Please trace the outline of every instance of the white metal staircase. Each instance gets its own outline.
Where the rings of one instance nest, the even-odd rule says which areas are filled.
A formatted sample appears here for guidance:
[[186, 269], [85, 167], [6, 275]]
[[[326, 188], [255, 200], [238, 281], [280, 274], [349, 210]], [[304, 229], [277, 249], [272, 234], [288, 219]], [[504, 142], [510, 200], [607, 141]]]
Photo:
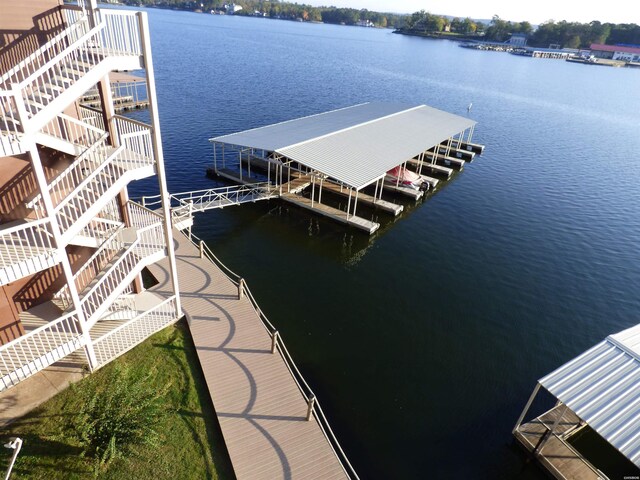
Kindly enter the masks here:
[[143, 67], [142, 50], [138, 20], [136, 12], [96, 10], [95, 26], [91, 29], [89, 17], [83, 16], [13, 68], [0, 78], [0, 156], [20, 154], [26, 150], [20, 140], [27, 131], [38, 132], [84, 92], [92, 87], [111, 71], [139, 69]]
[[[82, 8], [62, 6], [69, 26], [0, 77], [0, 158], [25, 153], [38, 144], [74, 157], [74, 161], [47, 184], [53, 206], [53, 212], [45, 212], [45, 200], [38, 194], [23, 203], [38, 219], [18, 221], [0, 226], [0, 286], [46, 269], [60, 262], [65, 249], [56, 247], [51, 222], [56, 221], [62, 236], [59, 246], [73, 244], [97, 248], [96, 252], [74, 275], [73, 281], [80, 298], [79, 310], [75, 312], [68, 285], [64, 287], [51, 302], [38, 306], [56, 318], [36, 321], [32, 311], [23, 312], [25, 334], [0, 348], [0, 392], [84, 346], [95, 345], [98, 366], [102, 365], [159, 329], [178, 318], [177, 298], [130, 306], [131, 285], [144, 267], [167, 255], [162, 218], [153, 212], [130, 202], [126, 207], [130, 227], [125, 228], [120, 215], [110, 215], [107, 206], [113, 206], [116, 197], [130, 182], [155, 174], [156, 163], [151, 128], [147, 125], [117, 116], [106, 126], [101, 112], [80, 107], [80, 120], [62, 113], [86, 91], [98, 84], [110, 71], [139, 69], [145, 67], [141, 30], [149, 31], [143, 15], [132, 11], [98, 10], [87, 13]], [[117, 317], [121, 323], [117, 328], [95, 327], [102, 320], [112, 320]], [[86, 333], [93, 327], [99, 338], [94, 339]]]

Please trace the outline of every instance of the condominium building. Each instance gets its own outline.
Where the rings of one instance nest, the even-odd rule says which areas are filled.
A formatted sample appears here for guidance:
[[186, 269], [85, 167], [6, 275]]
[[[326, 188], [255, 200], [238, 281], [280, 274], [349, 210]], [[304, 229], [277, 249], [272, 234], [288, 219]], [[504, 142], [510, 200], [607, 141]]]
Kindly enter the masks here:
[[[95, 0], [69, 6], [60, 0], [0, 1], [0, 392], [72, 354], [93, 372], [181, 316], [171, 232], [147, 18], [145, 12], [96, 8]], [[109, 74], [116, 71], [133, 71], [143, 69], [146, 77], [151, 125], [115, 114]], [[142, 269], [169, 256], [173, 292], [163, 299], [144, 289]], [[128, 187], [131, 182], [156, 176], [162, 200], [160, 209], [151, 211], [129, 200]], [[82, 106], [79, 100], [88, 90], [98, 91], [100, 108]]]

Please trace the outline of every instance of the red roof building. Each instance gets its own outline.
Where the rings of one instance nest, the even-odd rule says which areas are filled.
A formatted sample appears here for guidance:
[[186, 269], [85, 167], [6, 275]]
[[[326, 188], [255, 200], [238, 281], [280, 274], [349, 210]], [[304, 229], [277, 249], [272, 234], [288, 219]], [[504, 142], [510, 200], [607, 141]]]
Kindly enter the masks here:
[[640, 48], [634, 47], [614, 45], [596, 44], [591, 44], [591, 54], [597, 57], [630, 62], [640, 62]]

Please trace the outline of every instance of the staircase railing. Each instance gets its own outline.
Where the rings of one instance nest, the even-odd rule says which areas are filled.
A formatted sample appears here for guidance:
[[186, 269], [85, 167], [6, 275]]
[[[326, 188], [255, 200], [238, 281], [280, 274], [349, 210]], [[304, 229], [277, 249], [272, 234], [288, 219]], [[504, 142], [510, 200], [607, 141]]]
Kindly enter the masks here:
[[87, 123], [101, 130], [106, 131], [106, 129], [104, 121], [104, 117], [101, 111], [97, 109], [83, 105], [79, 105], [79, 110], [82, 121]]
[[[109, 157], [104, 154], [100, 154], [101, 147], [105, 146], [104, 141], [108, 134], [104, 133], [94, 144], [89, 147], [82, 153], [66, 168], [52, 180], [48, 187], [54, 205], [59, 205], [69, 196], [75, 193], [77, 188], [92, 170], [102, 162], [106, 161]], [[45, 212], [41, 194], [37, 194], [31, 201], [27, 203], [27, 207], [34, 209], [38, 218], [42, 218]]]
[[142, 48], [137, 12], [132, 11], [97, 9], [97, 17], [105, 26], [102, 32], [102, 41], [101, 45], [111, 54], [120, 55], [124, 54], [131, 55], [142, 55]]
[[83, 265], [73, 276], [77, 291], [81, 292], [87, 287], [100, 271], [102, 271], [111, 260], [119, 251], [123, 249], [125, 245], [121, 237], [121, 229], [117, 229], [100, 247]]
[[64, 114], [60, 114], [55, 118], [42, 128], [42, 132], [58, 139], [71, 143], [76, 146], [87, 148], [99, 141], [105, 138], [105, 130], [93, 126], [85, 122]]
[[16, 144], [23, 129], [18, 117], [16, 100], [14, 92], [0, 90], [0, 156], [16, 155], [22, 153]]
[[136, 240], [129, 245], [126, 250], [108, 269], [104, 274], [81, 299], [80, 304], [86, 319], [95, 320], [94, 316], [118, 290], [127, 286], [125, 280], [131, 273], [140, 271], [143, 259], [166, 249], [163, 239], [162, 225], [158, 224], [138, 230]]
[[11, 84], [21, 84], [24, 80], [32, 75], [84, 35], [89, 31], [89, 26], [87, 18], [80, 16], [77, 21], [55, 36], [0, 77], [0, 88], [7, 90], [11, 89]]
[[147, 338], [152, 334], [160, 330], [178, 319], [181, 313], [177, 311], [176, 300], [175, 296], [171, 296], [158, 305], [142, 313], [98, 339], [93, 343], [95, 353], [98, 361], [98, 365], [101, 366], [116, 358]]
[[100, 23], [88, 31], [88, 20], [83, 17], [78, 23], [64, 30], [76, 33], [65, 38], [74, 40], [61, 51], [55, 50], [45, 63], [28, 62], [27, 72], [17, 84], [25, 104], [27, 118], [32, 118], [53, 101], [65, 90], [104, 59], [111, 56], [140, 56], [142, 51], [139, 28], [136, 12], [107, 11], [99, 13]]
[[64, 356], [69, 354], [81, 347], [83, 343], [82, 335], [78, 326], [78, 319], [76, 313], [72, 312], [40, 327], [0, 347], [0, 391], [15, 385], [25, 378], [47, 367]]
[[152, 143], [149, 130], [133, 134], [124, 138], [124, 144], [117, 148], [105, 159], [106, 154], [95, 150], [88, 155], [87, 160], [92, 166], [88, 171], [80, 170], [74, 181], [78, 182], [72, 192], [66, 196], [55, 208], [63, 232], [67, 231], [82, 215], [88, 207], [97, 203], [104, 197], [109, 189], [122, 177], [125, 172], [152, 165], [154, 164], [154, 156], [147, 156], [148, 146]]
[[44, 254], [52, 254], [56, 248], [54, 244], [54, 239], [50, 223], [48, 219], [42, 219], [40, 220], [27, 222], [13, 227], [0, 230], [0, 250], [2, 253], [0, 256], [0, 267], [5, 268], [13, 266], [22, 261]]

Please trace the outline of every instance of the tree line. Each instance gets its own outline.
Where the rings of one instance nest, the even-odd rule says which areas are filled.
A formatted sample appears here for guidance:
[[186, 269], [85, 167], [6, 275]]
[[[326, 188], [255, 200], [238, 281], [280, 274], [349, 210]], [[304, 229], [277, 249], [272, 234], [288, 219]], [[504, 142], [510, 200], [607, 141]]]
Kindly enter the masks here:
[[233, 3], [243, 8], [236, 15], [257, 15], [275, 18], [304, 21], [314, 21], [335, 24], [355, 25], [361, 21], [368, 21], [379, 27], [392, 27], [397, 28], [402, 25], [405, 15], [378, 12], [361, 9], [329, 7], [315, 7], [308, 5], [276, 0], [269, 1], [263, 0], [237, 0], [233, 2], [229, 0], [225, 1], [211, 0], [190, 1], [176, 0], [124, 0], [127, 4], [136, 5], [152, 5], [167, 8], [175, 8], [189, 10], [201, 10], [207, 12], [213, 10], [223, 10], [225, 4]]
[[529, 22], [512, 22], [501, 19], [498, 15], [494, 16], [488, 25], [468, 19], [450, 18], [431, 14], [422, 10], [405, 18], [403, 26], [399, 29], [399, 33], [427, 34], [441, 34], [445, 32], [461, 34], [470, 38], [475, 37], [490, 41], [503, 42], [508, 40], [512, 34], [519, 33], [528, 35], [528, 45], [539, 47], [548, 47], [552, 44], [567, 48], [588, 48], [592, 43], [609, 44], [640, 44], [640, 26], [636, 24], [616, 24], [593, 21], [589, 23], [583, 23], [562, 21], [558, 22], [550, 20], [540, 25], [535, 30]]

